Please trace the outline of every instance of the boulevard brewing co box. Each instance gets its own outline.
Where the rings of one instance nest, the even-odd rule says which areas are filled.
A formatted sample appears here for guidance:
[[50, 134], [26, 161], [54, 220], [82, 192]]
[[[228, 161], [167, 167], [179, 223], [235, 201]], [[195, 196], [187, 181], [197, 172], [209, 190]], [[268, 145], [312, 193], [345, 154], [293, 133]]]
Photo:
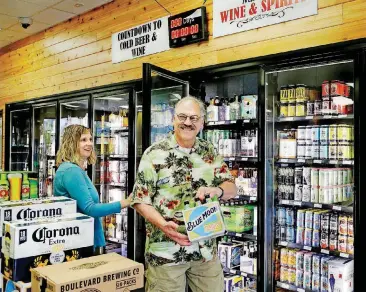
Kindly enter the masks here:
[[143, 287], [144, 277], [144, 268], [143, 264], [135, 262], [129, 259], [123, 257], [115, 253], [102, 255], [96, 256], [76, 261], [65, 263], [55, 266], [50, 266], [42, 268], [32, 269], [32, 292], [67, 292], [71, 291], [76, 292], [107, 292], [117, 291], [126, 292], [138, 289]]
[[94, 218], [79, 213], [56, 217], [48, 217], [31, 220], [23, 220], [4, 223], [4, 232], [1, 256], [1, 273], [13, 281], [17, 281], [30, 282], [30, 269], [33, 268], [61, 263], [65, 261], [71, 261], [86, 257], [93, 256], [94, 234]]
[[225, 227], [219, 204], [217, 201], [214, 201], [188, 209], [183, 210], [183, 215], [188, 236], [190, 241], [193, 242], [202, 240], [222, 236], [225, 232]]

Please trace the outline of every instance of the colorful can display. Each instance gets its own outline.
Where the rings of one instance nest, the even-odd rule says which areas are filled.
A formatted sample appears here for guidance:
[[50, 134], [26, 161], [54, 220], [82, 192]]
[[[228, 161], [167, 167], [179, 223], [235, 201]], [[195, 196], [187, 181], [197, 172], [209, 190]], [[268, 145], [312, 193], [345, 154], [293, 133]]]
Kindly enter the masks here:
[[305, 230], [303, 227], [297, 227], [296, 232], [296, 244], [300, 244], [302, 245], [304, 244], [304, 240]]
[[296, 114], [296, 104], [294, 103], [288, 103], [288, 117], [294, 117]]
[[312, 246], [315, 247], [320, 247], [320, 231], [318, 230], [313, 230], [312, 239]]
[[297, 251], [296, 254], [296, 269], [299, 270], [303, 271], [304, 269], [304, 253], [306, 252], [302, 251]]
[[305, 116], [306, 111], [305, 107], [305, 103], [303, 102], [296, 102], [296, 105], [295, 114], [298, 118], [299, 117]]

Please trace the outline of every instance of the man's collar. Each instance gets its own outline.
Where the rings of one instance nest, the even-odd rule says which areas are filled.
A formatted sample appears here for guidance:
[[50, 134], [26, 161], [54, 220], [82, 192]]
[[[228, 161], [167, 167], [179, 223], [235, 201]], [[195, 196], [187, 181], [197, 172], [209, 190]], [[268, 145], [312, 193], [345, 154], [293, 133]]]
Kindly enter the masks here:
[[[180, 147], [176, 140], [174, 133], [174, 131], [170, 131], [167, 137], [169, 142], [169, 147], [172, 149], [177, 149]], [[199, 138], [197, 137], [196, 136], [195, 142], [191, 150], [191, 153], [196, 152], [201, 148], [202, 144]]]

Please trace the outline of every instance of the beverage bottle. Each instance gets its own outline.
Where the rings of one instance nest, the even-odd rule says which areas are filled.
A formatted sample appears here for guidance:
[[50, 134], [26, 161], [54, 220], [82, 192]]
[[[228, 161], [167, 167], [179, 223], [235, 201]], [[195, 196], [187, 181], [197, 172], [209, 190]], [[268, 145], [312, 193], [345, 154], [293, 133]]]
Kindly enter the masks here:
[[238, 96], [236, 95], [231, 99], [232, 101], [230, 105], [230, 120], [236, 120], [240, 118], [240, 104], [238, 100]]
[[27, 199], [29, 199], [30, 195], [30, 183], [28, 179], [28, 174], [24, 172], [23, 177], [21, 191], [21, 198], [22, 200]]
[[124, 111], [123, 122], [123, 127], [128, 127], [128, 110], [126, 110]]
[[219, 99], [217, 96], [218, 102], [218, 104], [216, 100], [215, 103], [216, 104], [217, 104], [219, 108], [219, 119], [217, 120], [221, 121], [225, 121], [226, 106], [224, 98]]
[[0, 178], [0, 202], [3, 201], [9, 201], [9, 182], [5, 173], [1, 173]]
[[225, 102], [225, 121], [230, 121], [230, 118], [231, 106], [228, 98], [226, 98], [224, 102]]
[[217, 130], [219, 134], [218, 147], [218, 154], [222, 156], [224, 156], [225, 145], [225, 141], [224, 134], [223, 130]]

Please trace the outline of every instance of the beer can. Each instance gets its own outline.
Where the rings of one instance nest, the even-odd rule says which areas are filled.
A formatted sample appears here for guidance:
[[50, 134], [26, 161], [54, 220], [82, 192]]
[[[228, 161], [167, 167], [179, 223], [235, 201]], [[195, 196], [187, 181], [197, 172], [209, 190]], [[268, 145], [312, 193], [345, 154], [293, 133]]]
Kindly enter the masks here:
[[280, 117], [288, 117], [288, 103], [286, 102], [281, 102], [280, 105]]
[[288, 268], [284, 266], [281, 266], [280, 271], [280, 281], [284, 283], [287, 283], [288, 281]]
[[[320, 157], [320, 145], [315, 143], [313, 143], [312, 146], [311, 150], [312, 150], [311, 158], [314, 159], [319, 159]], [[306, 152], [306, 149], [305, 150]]]
[[304, 159], [306, 158], [305, 154], [306, 156], [306, 145], [305, 140], [297, 140], [297, 158], [300, 159]]
[[279, 207], [277, 210], [277, 221], [280, 225], [284, 226], [286, 223], [286, 209], [282, 207]]
[[304, 272], [307, 273], [311, 273], [312, 271], [312, 258], [313, 254], [312, 252], [308, 252], [304, 254]]
[[320, 292], [320, 288], [321, 286], [320, 282], [321, 276], [318, 274], [313, 273], [312, 276], [312, 292]]
[[329, 147], [329, 145], [327, 144], [321, 144], [319, 147], [319, 159], [328, 159]]
[[280, 241], [287, 241], [287, 230], [286, 226], [280, 226]]
[[288, 266], [291, 268], [296, 268], [296, 250], [294, 249], [289, 249], [288, 252]]
[[350, 236], [349, 236], [347, 240], [347, 253], [353, 255], [354, 253], [354, 238]]
[[296, 232], [296, 244], [298, 244], [303, 245], [304, 243], [304, 237], [305, 229], [302, 227], [297, 227]]
[[274, 279], [275, 281], [279, 281], [280, 279], [280, 271], [281, 267], [279, 263], [275, 263], [274, 266]]
[[329, 186], [333, 186], [336, 185], [337, 177], [337, 175], [335, 169], [330, 169], [332, 168], [328, 169], [329, 177]]
[[280, 253], [280, 262], [281, 266], [288, 266], [288, 255], [289, 249], [285, 248], [281, 248]]
[[297, 84], [296, 87], [296, 91], [295, 89], [296, 95], [296, 102], [303, 102], [307, 99], [306, 92], [307, 90], [305, 85], [303, 84]]
[[337, 185], [342, 185], [343, 183], [343, 169], [341, 168], [337, 168]]
[[298, 118], [299, 117], [305, 116], [306, 111], [305, 107], [305, 103], [303, 102], [296, 102], [296, 105], [295, 114]]
[[314, 115], [317, 116], [322, 115], [322, 101], [320, 100], [315, 100], [314, 105]]
[[311, 137], [312, 143], [317, 143], [317, 145], [320, 141], [320, 127], [318, 126], [312, 126], [311, 131]]
[[328, 277], [326, 276], [321, 276], [321, 290], [319, 291], [324, 292], [329, 292]]
[[330, 204], [329, 193], [330, 195], [330, 188], [328, 187], [323, 187], [325, 188], [321, 188], [321, 192], [319, 194], [319, 198], [323, 198], [321, 199], [323, 200], [318, 202], [325, 204]]
[[294, 171], [295, 183], [296, 184], [301, 184], [302, 186], [303, 182], [303, 168], [301, 167], [296, 167]]
[[312, 141], [312, 126], [306, 126], [305, 129], [305, 137], [306, 143], [311, 143]]
[[319, 185], [319, 168], [311, 168], [311, 186], [316, 187], [320, 186]]
[[329, 170], [327, 169], [322, 168], [320, 169], [319, 170], [319, 186], [322, 187], [328, 187], [329, 185]]
[[349, 195], [349, 190], [348, 185], [343, 185], [342, 188], [342, 201], [348, 201]]
[[312, 273], [316, 274], [320, 274], [321, 270], [321, 260], [322, 256], [319, 254], [314, 254], [312, 258]]
[[288, 103], [288, 117], [294, 117], [296, 113], [296, 104], [294, 103]]
[[320, 247], [320, 231], [318, 230], [313, 230], [312, 239], [312, 246], [315, 247]]
[[338, 150], [337, 143], [330, 143], [329, 145], [329, 149], [328, 158], [331, 160], [337, 159], [338, 155]]
[[275, 238], [276, 240], [280, 240], [280, 226], [281, 225], [277, 224], [275, 226]]
[[305, 227], [304, 236], [304, 245], [307, 246], [311, 246], [312, 244], [312, 229], [306, 228]]
[[330, 233], [329, 236], [329, 250], [332, 251], [336, 251], [338, 247], [338, 237], [336, 233]]
[[327, 203], [329, 204], [333, 204], [334, 202], [334, 187], [332, 186], [328, 188], [327, 187], [327, 192], [325, 193], [325, 197], [328, 192], [328, 199]]
[[332, 257], [327, 256], [323, 256], [322, 258], [321, 256], [321, 260], [320, 271], [321, 275], [325, 277], [328, 277], [329, 266], [328, 263], [331, 258]]
[[292, 226], [287, 226], [286, 231], [286, 241], [290, 243], [295, 243], [295, 228]]
[[353, 182], [353, 170], [350, 168], [348, 168], [346, 169], [347, 173], [347, 180], [348, 184], [352, 184]]
[[312, 152], [313, 150], [312, 143], [306, 143], [305, 146], [305, 159], [312, 159]]
[[351, 126], [343, 124], [341, 124], [337, 126], [337, 141], [340, 142], [350, 142], [352, 139]]
[[288, 102], [288, 90], [287, 86], [281, 86], [280, 91], [280, 102]]
[[352, 159], [351, 148], [351, 144], [348, 142], [340, 142], [342, 143], [338, 143], [338, 149], [337, 147], [338, 153], [338, 159], [342, 160], [348, 160]]
[[329, 135], [328, 137], [329, 143], [336, 143], [337, 141], [337, 125], [333, 124], [331, 125], [329, 125], [329, 129], [328, 131]]
[[305, 252], [303, 251], [297, 251], [296, 254], [296, 269], [299, 270], [303, 271], [304, 269], [304, 256]]
[[296, 90], [295, 85], [288, 85], [288, 100], [291, 104], [293, 101], [293, 104], [296, 100]]
[[311, 210], [307, 209], [309, 210], [306, 210], [305, 215], [305, 228], [307, 228], [312, 229], [313, 227], [313, 217], [314, 211], [310, 209]]
[[328, 98], [330, 97], [331, 89], [330, 84], [332, 84], [328, 81], [323, 81], [322, 86], [322, 98]]
[[296, 281], [296, 269], [292, 268], [289, 268], [288, 271], [288, 283], [292, 285], [295, 285]]
[[342, 181], [342, 185], [345, 185], [351, 183], [350, 179], [348, 175], [349, 175], [348, 169], [342, 169], [342, 175], [343, 179]]
[[286, 208], [286, 225], [289, 226], [294, 226], [295, 221], [294, 223], [295, 218], [294, 213], [294, 209], [292, 208]]
[[342, 82], [338, 80], [332, 80], [330, 90], [331, 88], [330, 96], [343, 96], [345, 89], [345, 84]]
[[305, 202], [310, 202], [311, 198], [311, 186], [309, 185], [303, 185], [302, 192], [302, 201]]
[[337, 213], [333, 213], [330, 215], [329, 226], [330, 233], [334, 233], [337, 234], [338, 232], [338, 215]]
[[296, 222], [297, 224], [295, 225], [299, 228], [300, 227], [304, 228], [305, 226], [305, 210], [302, 209], [298, 209], [297, 212]]
[[306, 127], [304, 126], [299, 126], [297, 130], [297, 139], [300, 140], [306, 140]]
[[338, 231], [339, 235], [348, 235], [348, 229], [347, 231], [348, 223], [348, 216], [341, 214], [338, 218], [339, 223], [338, 224]]
[[339, 203], [343, 201], [342, 198], [342, 194], [343, 194], [342, 190], [342, 186], [336, 185], [338, 186], [334, 187], [334, 203]]
[[314, 203], [319, 203], [319, 187], [313, 186], [311, 188], [311, 202]]
[[341, 252], [346, 253], [347, 251], [347, 236], [343, 235], [339, 235], [338, 238], [338, 250]]
[[307, 105], [306, 108], [306, 115], [309, 116], [313, 116], [314, 114], [315, 103], [311, 101], [308, 101], [306, 105]]
[[321, 234], [320, 243], [320, 247], [323, 249], [329, 249], [329, 234], [327, 232], [323, 232], [322, 230]]
[[302, 186], [303, 188], [302, 184], [295, 184], [295, 187], [294, 200], [298, 201], [302, 201]]
[[348, 233], [347, 232], [348, 236], [349, 236], [353, 237], [354, 235], [353, 221], [353, 217], [352, 216], [348, 216], [347, 221], [348, 225], [347, 229]]
[[321, 216], [321, 224], [320, 229], [322, 233], [329, 233], [330, 225], [330, 213], [322, 213]]
[[313, 229], [316, 230], [320, 230], [321, 226], [321, 215], [324, 213], [321, 211], [315, 211], [313, 215]]
[[298, 270], [297, 268], [296, 273], [296, 278], [295, 285], [299, 288], [303, 288], [303, 286], [304, 278], [303, 280], [304, 272], [302, 270]]
[[331, 100], [329, 99], [323, 99], [322, 102], [322, 114], [325, 115], [330, 115], [331, 113]]
[[320, 143], [323, 144], [328, 144], [329, 142], [329, 126], [327, 125], [323, 125], [319, 127]]
[[303, 185], [311, 185], [311, 168], [309, 167], [303, 167]]

